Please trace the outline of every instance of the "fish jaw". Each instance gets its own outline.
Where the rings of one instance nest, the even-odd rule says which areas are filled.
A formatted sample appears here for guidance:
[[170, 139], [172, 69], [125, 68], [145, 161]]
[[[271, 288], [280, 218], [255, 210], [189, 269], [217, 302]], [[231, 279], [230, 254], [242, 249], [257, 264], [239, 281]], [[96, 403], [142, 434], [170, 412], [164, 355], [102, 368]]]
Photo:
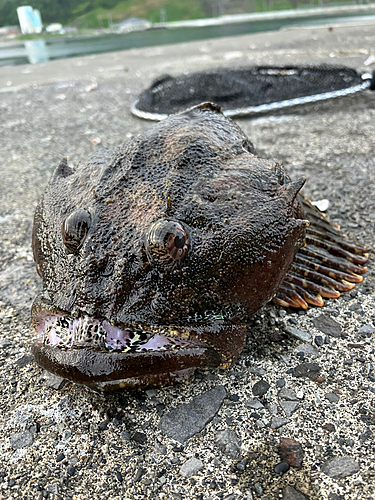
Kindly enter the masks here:
[[[158, 387], [178, 383], [191, 377], [196, 368], [218, 366], [224, 368], [233, 363], [243, 349], [247, 331], [243, 324], [224, 319], [211, 322], [180, 326], [112, 325], [105, 319], [83, 317], [73, 318], [53, 308], [45, 309], [41, 308], [42, 300], [35, 302], [32, 312], [33, 324], [38, 336], [37, 341], [33, 344], [32, 349], [36, 362], [47, 371], [100, 392], [112, 392], [116, 390]], [[144, 332], [143, 337], [138, 332]]]

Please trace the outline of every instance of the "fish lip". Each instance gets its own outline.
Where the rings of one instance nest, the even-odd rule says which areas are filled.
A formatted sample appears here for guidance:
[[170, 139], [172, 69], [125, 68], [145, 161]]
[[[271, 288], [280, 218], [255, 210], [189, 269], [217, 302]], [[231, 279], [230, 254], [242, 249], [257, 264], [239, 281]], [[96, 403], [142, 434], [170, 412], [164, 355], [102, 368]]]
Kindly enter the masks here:
[[[173, 375], [182, 371], [186, 371], [201, 367], [218, 366], [220, 359], [219, 354], [211, 347], [194, 339], [187, 339], [189, 331], [189, 325], [176, 329], [172, 327], [160, 325], [150, 326], [134, 324], [121, 324], [121, 328], [130, 328], [134, 331], [141, 327], [156, 335], [162, 334], [169, 339], [174, 339], [182, 343], [175, 349], [168, 350], [156, 349], [143, 349], [135, 351], [103, 350], [84, 345], [71, 347], [44, 343], [44, 337], [36, 340], [32, 346], [32, 350], [36, 363], [49, 372], [69, 380], [75, 383], [95, 387], [95, 384], [108, 383], [119, 381], [125, 381], [125, 388], [131, 389], [134, 382], [127, 386], [126, 379], [133, 381], [137, 379], [153, 378], [155, 386], [163, 385], [163, 377], [167, 374]], [[71, 318], [69, 314], [48, 304], [39, 303], [33, 309], [32, 317], [35, 330], [41, 327], [44, 318], [52, 315]], [[168, 334], [172, 329], [172, 334]]]
[[138, 378], [146, 376], [156, 376], [168, 372], [172, 373], [187, 369], [211, 366], [217, 366], [218, 362], [216, 352], [207, 346], [194, 346], [176, 351], [151, 351], [130, 353], [118, 352], [107, 352], [97, 351], [89, 348], [64, 350], [38, 342], [33, 343], [32, 350], [36, 362], [45, 369], [50, 372], [79, 384], [89, 385], [95, 383]]

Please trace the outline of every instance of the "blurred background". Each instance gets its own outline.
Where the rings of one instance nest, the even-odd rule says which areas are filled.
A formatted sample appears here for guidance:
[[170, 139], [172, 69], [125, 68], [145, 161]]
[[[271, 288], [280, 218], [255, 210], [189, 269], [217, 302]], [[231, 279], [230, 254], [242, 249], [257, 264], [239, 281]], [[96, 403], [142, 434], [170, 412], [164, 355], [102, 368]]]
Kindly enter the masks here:
[[177, 43], [183, 41], [202, 40], [276, 30], [291, 26], [315, 26], [320, 24], [357, 22], [363, 20], [375, 20], [375, 4], [365, 0], [354, 1], [332, 0], [125, 0], [64, 1], [48, 0], [1, 0], [0, 5], [0, 66], [41, 63], [50, 60], [112, 51]]

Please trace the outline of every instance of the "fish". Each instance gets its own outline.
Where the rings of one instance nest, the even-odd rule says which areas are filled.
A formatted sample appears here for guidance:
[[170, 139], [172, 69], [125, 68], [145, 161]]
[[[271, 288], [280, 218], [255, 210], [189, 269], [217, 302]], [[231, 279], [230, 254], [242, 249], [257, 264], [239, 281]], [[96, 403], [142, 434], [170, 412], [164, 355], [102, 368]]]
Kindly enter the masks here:
[[32, 347], [36, 362], [50, 372], [103, 393], [168, 385], [188, 380], [198, 367], [229, 367], [243, 350], [246, 340], [248, 318], [271, 300], [285, 307], [323, 306], [323, 297], [335, 298], [362, 280], [369, 249], [350, 240], [301, 194], [304, 178], [292, 181], [279, 162], [258, 157], [251, 142], [237, 124], [223, 115], [220, 107], [212, 103], [203, 103], [166, 119], [144, 133], [115, 148], [99, 150], [73, 168], [64, 157], [55, 170], [35, 211], [32, 244], [36, 268], [43, 281], [43, 289], [33, 303], [31, 317], [37, 337]]

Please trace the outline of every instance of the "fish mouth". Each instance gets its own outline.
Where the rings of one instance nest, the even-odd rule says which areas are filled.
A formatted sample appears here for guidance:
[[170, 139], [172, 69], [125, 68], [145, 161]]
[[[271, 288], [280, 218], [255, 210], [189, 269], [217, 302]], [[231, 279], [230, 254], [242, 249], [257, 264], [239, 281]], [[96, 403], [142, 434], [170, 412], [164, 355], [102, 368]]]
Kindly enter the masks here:
[[122, 389], [132, 389], [148, 387], [156, 387], [178, 383], [190, 377], [196, 368], [220, 365], [219, 353], [199, 340], [189, 338], [189, 327], [154, 326], [144, 327], [128, 325], [115, 326], [105, 319], [92, 318], [85, 316], [74, 318], [59, 312], [54, 314], [49, 311], [39, 309], [33, 320], [38, 337], [32, 348], [37, 363], [49, 372], [101, 392], [111, 392]]
[[78, 349], [87, 348], [110, 353], [116, 352], [131, 353], [146, 351], [163, 351], [191, 347], [191, 342], [171, 335], [170, 330], [166, 327], [154, 327], [148, 329], [123, 326], [124, 327], [115, 326], [106, 320], [95, 319], [87, 316], [75, 318], [58, 314], [47, 314], [40, 318], [36, 328], [39, 342], [46, 345], [56, 346], [62, 349]]

